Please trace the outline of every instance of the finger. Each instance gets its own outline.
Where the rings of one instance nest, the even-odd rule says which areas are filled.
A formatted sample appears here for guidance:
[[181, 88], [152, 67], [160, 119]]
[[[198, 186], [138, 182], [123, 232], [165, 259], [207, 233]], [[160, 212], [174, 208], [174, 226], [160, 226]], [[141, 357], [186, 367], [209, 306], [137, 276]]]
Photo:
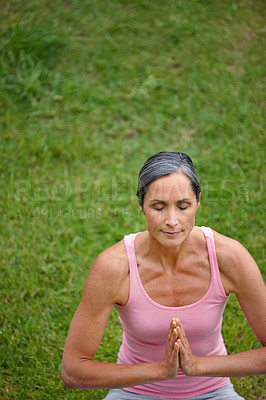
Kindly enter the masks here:
[[189, 344], [189, 342], [186, 335], [183, 325], [181, 325], [181, 335], [184, 343]]
[[180, 322], [178, 318], [177, 317], [173, 317], [172, 320], [174, 322], [175, 326], [178, 326], [179, 322]]
[[171, 332], [174, 326], [174, 318], [172, 318], [172, 320], [170, 322], [169, 326], [168, 333], [172, 333]]
[[181, 321], [177, 318], [176, 317], [176, 322], [177, 326], [182, 326], [182, 325]]
[[178, 331], [178, 337], [181, 342], [184, 347], [186, 343], [186, 338], [181, 329], [180, 328], [179, 326]]
[[177, 343], [178, 335], [177, 330], [178, 329], [174, 328], [171, 336], [169, 340], [169, 342], [171, 350], [173, 350], [175, 346], [176, 341]]
[[168, 331], [168, 339], [169, 341], [173, 333], [173, 331], [177, 326], [176, 318], [174, 317], [173, 317], [170, 323], [170, 325]]
[[172, 335], [173, 331], [173, 327], [172, 322], [171, 323], [168, 330], [168, 339], [170, 342]]
[[185, 349], [181, 340], [179, 338], [176, 343], [177, 343], [179, 351], [180, 356], [184, 356], [185, 352]]
[[170, 339], [170, 343], [171, 347], [174, 347], [174, 343], [176, 342], [177, 338], [177, 333], [176, 329], [173, 329], [172, 334]]
[[184, 329], [182, 324], [180, 323], [178, 327], [177, 326], [178, 334], [179, 338], [184, 342], [186, 339], [186, 337]]
[[177, 353], [179, 353], [179, 343], [177, 342], [175, 342], [174, 347], [174, 351]]
[[174, 328], [172, 337], [173, 337], [174, 342], [176, 342], [178, 337], [177, 329], [175, 328]]
[[176, 328], [177, 325], [176, 322], [175, 318], [173, 317], [171, 321], [171, 324], [170, 325], [172, 329]]

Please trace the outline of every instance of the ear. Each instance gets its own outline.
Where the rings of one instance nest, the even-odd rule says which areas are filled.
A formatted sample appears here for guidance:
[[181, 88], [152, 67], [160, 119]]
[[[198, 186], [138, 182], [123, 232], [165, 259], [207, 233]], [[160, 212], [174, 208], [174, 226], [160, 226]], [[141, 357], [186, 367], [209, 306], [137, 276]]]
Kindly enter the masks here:
[[139, 207], [143, 215], [145, 215], [143, 208], [139, 203]]
[[[197, 206], [196, 211], [197, 211], [200, 205], [200, 200], [199, 200], [197, 204]], [[200, 198], [201, 200], [201, 191], [200, 193]]]

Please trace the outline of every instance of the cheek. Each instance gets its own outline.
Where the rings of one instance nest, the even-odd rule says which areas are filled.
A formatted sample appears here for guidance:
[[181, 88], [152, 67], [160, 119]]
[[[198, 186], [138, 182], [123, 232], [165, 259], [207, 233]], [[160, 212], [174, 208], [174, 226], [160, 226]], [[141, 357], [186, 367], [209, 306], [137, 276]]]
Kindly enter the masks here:
[[190, 222], [188, 221], [194, 221], [195, 219], [195, 212], [193, 212], [195, 211], [191, 212], [186, 215], [186, 221]]
[[154, 211], [155, 210], [148, 210], [145, 215], [146, 215], [146, 220], [147, 224], [157, 224], [161, 222], [163, 218], [162, 219], [162, 214]]
[[194, 210], [188, 212], [180, 213], [178, 217], [178, 221], [182, 224], [187, 225], [191, 225], [195, 223], [195, 214]]

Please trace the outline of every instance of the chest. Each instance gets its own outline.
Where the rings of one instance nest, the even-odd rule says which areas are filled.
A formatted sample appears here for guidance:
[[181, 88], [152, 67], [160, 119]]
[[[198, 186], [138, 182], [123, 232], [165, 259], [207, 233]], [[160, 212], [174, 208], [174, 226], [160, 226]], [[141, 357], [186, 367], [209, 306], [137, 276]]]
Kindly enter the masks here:
[[143, 287], [148, 296], [157, 303], [164, 306], [173, 307], [179, 307], [192, 304], [198, 301], [207, 293], [211, 280], [211, 274], [209, 262], [207, 258], [201, 258], [203, 259], [189, 260], [181, 265], [177, 265], [174, 269], [168, 270], [157, 264], [152, 264], [144, 260], [140, 260], [138, 267], [139, 276]]
[[[217, 342], [217, 338], [220, 334], [222, 313], [224, 309], [226, 299], [221, 299], [217, 290], [215, 277], [211, 279], [210, 265], [208, 261], [202, 260], [188, 266], [184, 265], [170, 274], [165, 273], [159, 266], [138, 263], [131, 271], [130, 297], [126, 307], [117, 307], [124, 331], [126, 335], [127, 346], [133, 349], [138, 346], [140, 355], [146, 348], [148, 343], [152, 344], [152, 353], [157, 361], [163, 355], [168, 329], [172, 317], [178, 317], [183, 325], [192, 349], [200, 356], [199, 346], [205, 355], [210, 351], [210, 346]], [[161, 356], [157, 354], [157, 350], [162, 352]], [[157, 346], [164, 344], [162, 348]]]

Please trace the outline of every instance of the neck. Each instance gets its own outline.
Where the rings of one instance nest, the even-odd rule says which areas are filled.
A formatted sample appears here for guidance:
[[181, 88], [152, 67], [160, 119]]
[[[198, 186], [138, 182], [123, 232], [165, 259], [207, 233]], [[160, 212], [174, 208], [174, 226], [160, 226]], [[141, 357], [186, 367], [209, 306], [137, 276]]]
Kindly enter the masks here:
[[187, 254], [188, 244], [189, 246], [190, 239], [189, 234], [186, 238], [182, 243], [172, 248], [165, 247], [153, 237], [149, 233], [146, 250], [146, 256], [154, 259], [166, 268], [171, 269], [175, 268], [181, 261], [185, 254]]

